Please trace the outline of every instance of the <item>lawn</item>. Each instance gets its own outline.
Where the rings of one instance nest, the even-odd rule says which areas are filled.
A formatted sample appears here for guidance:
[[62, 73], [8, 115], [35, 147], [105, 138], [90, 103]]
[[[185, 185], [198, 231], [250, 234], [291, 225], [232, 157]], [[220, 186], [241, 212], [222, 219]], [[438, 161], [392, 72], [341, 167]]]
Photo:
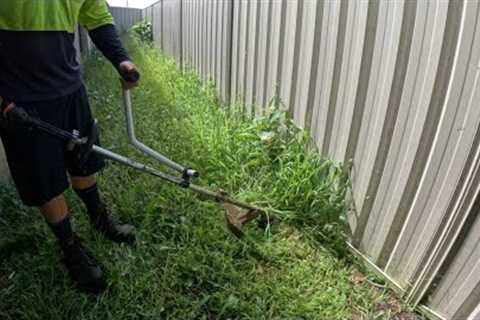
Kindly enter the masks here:
[[[78, 233], [106, 269], [109, 277], [109, 289], [102, 296], [94, 297], [79, 293], [73, 288], [60, 263], [59, 250], [45, 223], [36, 211], [22, 206], [11, 185], [1, 186], [0, 195], [0, 319], [380, 319], [403, 318], [405, 309], [379, 280], [358, 272], [359, 265], [345, 250], [343, 221], [347, 205], [344, 200], [348, 184], [342, 165], [321, 157], [309, 148], [308, 134], [292, 126], [287, 115], [277, 110], [275, 101], [263, 117], [253, 120], [245, 116], [238, 106], [221, 106], [210, 86], [204, 87], [193, 72], [180, 72], [176, 64], [152, 49], [132, 44], [132, 55], [142, 71], [141, 87], [134, 91], [133, 98], [138, 136], [148, 144], [176, 160], [201, 171], [199, 183], [227, 191], [232, 195], [266, 208], [276, 222], [263, 228], [249, 226], [245, 239], [239, 240], [227, 232], [221, 207], [160, 180], [112, 163], [99, 176], [103, 194], [121, 220], [135, 224], [139, 241], [132, 247], [108, 243], [90, 229], [82, 206], [70, 191], [68, 197]], [[100, 124], [103, 145], [115, 151], [157, 165], [132, 149], [127, 143], [118, 75], [103, 58], [93, 55], [86, 63], [86, 82], [92, 106]]]

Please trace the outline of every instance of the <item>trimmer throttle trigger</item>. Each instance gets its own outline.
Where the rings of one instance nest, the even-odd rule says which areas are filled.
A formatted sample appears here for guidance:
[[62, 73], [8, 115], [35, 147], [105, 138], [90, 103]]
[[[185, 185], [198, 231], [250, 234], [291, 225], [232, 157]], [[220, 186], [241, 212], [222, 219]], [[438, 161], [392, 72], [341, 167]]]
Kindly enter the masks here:
[[74, 151], [76, 154], [76, 159], [81, 167], [87, 160], [89, 156], [92, 151], [94, 145], [98, 138], [98, 123], [95, 118], [92, 123], [89, 131], [86, 137], [82, 138], [85, 142], [81, 144], [77, 144]]

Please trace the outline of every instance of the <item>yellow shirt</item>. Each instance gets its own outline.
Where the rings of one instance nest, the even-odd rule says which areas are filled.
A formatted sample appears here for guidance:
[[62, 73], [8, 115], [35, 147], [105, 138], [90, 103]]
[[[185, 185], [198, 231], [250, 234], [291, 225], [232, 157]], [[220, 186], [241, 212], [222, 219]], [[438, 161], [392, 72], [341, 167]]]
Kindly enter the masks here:
[[88, 31], [107, 24], [113, 24], [114, 22], [107, 5], [106, 0], [0, 0], [0, 30], [23, 31], [66, 31], [73, 34], [78, 23], [84, 26]]

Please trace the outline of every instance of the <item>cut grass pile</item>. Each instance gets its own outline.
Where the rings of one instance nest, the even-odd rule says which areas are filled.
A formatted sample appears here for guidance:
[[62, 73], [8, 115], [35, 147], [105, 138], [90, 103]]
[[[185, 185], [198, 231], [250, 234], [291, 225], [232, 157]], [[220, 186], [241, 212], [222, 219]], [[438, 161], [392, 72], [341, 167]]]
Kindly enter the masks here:
[[[199, 200], [195, 195], [157, 179], [118, 165], [109, 165], [99, 178], [103, 193], [118, 217], [137, 226], [138, 243], [132, 247], [115, 245], [104, 240], [91, 231], [81, 205], [72, 193], [68, 193], [77, 228], [87, 245], [108, 271], [109, 289], [102, 297], [94, 298], [78, 293], [71, 285], [61, 266], [55, 241], [38, 213], [21, 205], [10, 185], [0, 191], [0, 319], [363, 319], [387, 319], [401, 309], [386, 289], [370, 285], [368, 279], [359, 275], [343, 256], [342, 216], [345, 210], [344, 196], [348, 185], [341, 166], [308, 150], [306, 134], [291, 126], [284, 113], [274, 111], [256, 120], [247, 119], [234, 107], [219, 109], [212, 89], [205, 89], [193, 73], [180, 73], [174, 62], [147, 48], [132, 46], [133, 55], [142, 72], [142, 85], [133, 94], [138, 136], [149, 145], [176, 160], [201, 172], [200, 183], [225, 190], [242, 199], [266, 207], [278, 218], [277, 223], [266, 229], [249, 227], [246, 240], [239, 241], [227, 232], [223, 222], [223, 212], [216, 204]], [[103, 145], [117, 152], [155, 164], [132, 149], [127, 143], [117, 75], [108, 63], [94, 55], [86, 64], [86, 79], [92, 105], [100, 124]], [[332, 248], [340, 254], [331, 255]]]

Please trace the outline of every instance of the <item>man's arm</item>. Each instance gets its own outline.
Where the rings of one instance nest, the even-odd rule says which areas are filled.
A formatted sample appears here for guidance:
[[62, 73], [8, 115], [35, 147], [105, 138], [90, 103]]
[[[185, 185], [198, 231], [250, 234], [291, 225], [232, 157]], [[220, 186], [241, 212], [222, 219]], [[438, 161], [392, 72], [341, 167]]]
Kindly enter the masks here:
[[[106, 2], [102, 0], [86, 0], [81, 9], [79, 18], [79, 22], [89, 31], [89, 35], [95, 45], [102, 53], [113, 65], [118, 70], [121, 75], [130, 75], [138, 72], [137, 68], [131, 61], [126, 50], [123, 45], [119, 36], [113, 24], [113, 18], [108, 9]], [[128, 82], [124, 85], [129, 89], [137, 85], [137, 81], [133, 82]]]

